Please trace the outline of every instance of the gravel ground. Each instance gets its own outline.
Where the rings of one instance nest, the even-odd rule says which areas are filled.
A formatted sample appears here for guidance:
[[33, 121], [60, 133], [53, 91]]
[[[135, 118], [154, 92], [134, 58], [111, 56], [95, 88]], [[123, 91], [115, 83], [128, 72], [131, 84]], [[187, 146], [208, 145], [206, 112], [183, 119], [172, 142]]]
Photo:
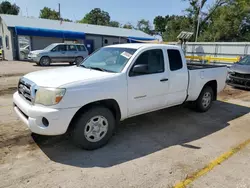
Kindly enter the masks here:
[[[1, 66], [0, 81], [0, 188], [33, 187], [106, 187], [172, 187], [178, 182], [183, 180], [191, 174], [207, 165], [210, 161], [246, 140], [250, 138], [250, 92], [227, 87], [219, 96], [219, 100], [213, 106], [209, 112], [202, 114], [194, 112], [187, 108], [182, 106], [167, 109], [132, 118], [121, 123], [116, 134], [107, 146], [94, 151], [84, 151], [73, 146], [67, 136], [48, 137], [31, 134], [27, 127], [17, 118], [12, 109], [12, 95], [15, 89], [19, 77], [27, 72], [36, 70], [41, 68], [22, 62], [24, 70], [11, 71], [11, 67], [16, 67], [18, 63], [4, 62], [4, 72]], [[249, 174], [250, 161], [249, 154], [249, 145], [240, 152], [204, 176], [193, 182], [189, 187], [250, 187]]]

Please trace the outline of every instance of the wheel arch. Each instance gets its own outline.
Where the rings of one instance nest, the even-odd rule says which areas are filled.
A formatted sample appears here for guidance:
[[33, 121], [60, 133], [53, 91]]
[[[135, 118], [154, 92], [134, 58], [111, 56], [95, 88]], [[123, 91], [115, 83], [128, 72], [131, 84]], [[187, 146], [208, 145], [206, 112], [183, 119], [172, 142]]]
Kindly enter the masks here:
[[75, 122], [79, 117], [82, 114], [88, 110], [94, 107], [95, 106], [103, 106], [109, 109], [113, 114], [115, 118], [116, 122], [119, 122], [121, 118], [121, 112], [120, 107], [118, 103], [115, 99], [104, 99], [106, 100], [101, 100], [92, 102], [87, 104], [83, 106], [76, 112], [71, 121], [68, 128], [67, 132], [69, 132], [74, 129]]
[[42, 59], [46, 57], [47, 58], [49, 58], [51, 64], [52, 62], [51, 58], [47, 55], [43, 55], [40, 57], [39, 64], [40, 64]]
[[213, 99], [213, 100], [217, 100], [217, 89], [218, 85], [216, 80], [210, 80], [212, 81], [208, 81], [203, 87], [201, 91], [206, 87], [208, 86], [212, 88], [214, 94]]

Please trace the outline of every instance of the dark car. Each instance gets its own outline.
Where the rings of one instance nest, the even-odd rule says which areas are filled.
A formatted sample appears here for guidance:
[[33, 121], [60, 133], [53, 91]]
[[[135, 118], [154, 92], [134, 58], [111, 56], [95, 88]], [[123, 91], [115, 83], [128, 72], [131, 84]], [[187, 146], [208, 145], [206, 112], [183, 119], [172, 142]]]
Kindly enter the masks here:
[[227, 84], [232, 86], [246, 89], [250, 89], [250, 55], [246, 56], [238, 62], [231, 66], [229, 70], [229, 74], [227, 80]]

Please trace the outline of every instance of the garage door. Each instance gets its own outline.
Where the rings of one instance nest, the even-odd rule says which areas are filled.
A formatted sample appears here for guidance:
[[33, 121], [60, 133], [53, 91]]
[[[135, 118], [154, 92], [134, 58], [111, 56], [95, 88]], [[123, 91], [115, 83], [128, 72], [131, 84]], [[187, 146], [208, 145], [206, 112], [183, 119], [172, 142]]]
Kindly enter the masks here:
[[36, 36], [32, 37], [32, 50], [38, 50], [43, 49], [49, 45], [53, 43], [62, 43], [63, 41], [63, 39], [59, 38], [43, 37], [34, 37]]

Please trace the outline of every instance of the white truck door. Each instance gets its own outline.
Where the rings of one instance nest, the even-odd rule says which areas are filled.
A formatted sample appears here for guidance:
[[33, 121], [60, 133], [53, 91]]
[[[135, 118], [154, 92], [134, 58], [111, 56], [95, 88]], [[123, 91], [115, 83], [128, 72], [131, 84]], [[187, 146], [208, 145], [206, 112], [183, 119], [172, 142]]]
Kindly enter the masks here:
[[[163, 51], [162, 49], [151, 49], [142, 52], [136, 59], [133, 64], [129, 71], [128, 78], [128, 116], [132, 116], [157, 109], [164, 107], [166, 104], [166, 96], [168, 92], [168, 77], [165, 65]], [[135, 66], [146, 65], [147, 69], [146, 71], [135, 71]]]
[[187, 95], [188, 79], [188, 72], [186, 63], [184, 55], [177, 49], [167, 49], [167, 55], [169, 66], [169, 87], [167, 99], [167, 106], [172, 106], [177, 105], [183, 103]]

